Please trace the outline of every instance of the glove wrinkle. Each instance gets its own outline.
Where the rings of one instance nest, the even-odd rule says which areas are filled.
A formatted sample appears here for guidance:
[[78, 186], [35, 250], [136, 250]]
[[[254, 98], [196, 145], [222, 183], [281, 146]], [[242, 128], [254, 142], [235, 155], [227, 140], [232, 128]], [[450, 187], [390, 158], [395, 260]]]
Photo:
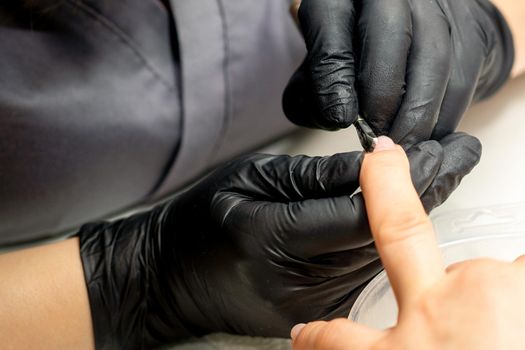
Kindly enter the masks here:
[[502, 15], [489, 0], [372, 0], [364, 1], [342, 0], [327, 1], [319, 0], [303, 0], [299, 10], [300, 22], [308, 53], [303, 63], [291, 78], [283, 95], [283, 109], [288, 118], [298, 125], [329, 130], [335, 130], [349, 126], [360, 113], [377, 135], [388, 135], [406, 149], [429, 139], [439, 140], [454, 131], [469, 105], [494, 94], [509, 78], [514, 60], [514, 51], [512, 35]]
[[[362, 193], [356, 193], [363, 152], [352, 152], [325, 157], [254, 155], [239, 158], [220, 167], [180, 194], [151, 210], [113, 222], [84, 225], [79, 231], [81, 255], [89, 297], [97, 349], [147, 349], [167, 345], [185, 337], [213, 332], [226, 332], [256, 336], [286, 336], [294, 324], [314, 319], [327, 319], [346, 316], [362, 287], [382, 269], [370, 232]], [[428, 141], [412, 147], [408, 153], [413, 180], [427, 208], [434, 207], [445, 199], [479, 160], [480, 143], [469, 135], [457, 134], [443, 138], [442, 142]]]

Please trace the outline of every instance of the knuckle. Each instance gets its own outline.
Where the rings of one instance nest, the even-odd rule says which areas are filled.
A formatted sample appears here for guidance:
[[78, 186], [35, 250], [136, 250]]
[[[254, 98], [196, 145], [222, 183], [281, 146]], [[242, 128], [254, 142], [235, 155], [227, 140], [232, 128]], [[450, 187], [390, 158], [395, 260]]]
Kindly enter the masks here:
[[443, 303], [441, 299], [430, 294], [429, 297], [424, 298], [420, 299], [419, 304], [419, 309], [422, 315], [424, 320], [430, 324], [434, 323], [437, 319], [438, 320], [442, 319], [448, 315], [443, 315], [443, 310], [442, 305]]
[[378, 233], [376, 240], [378, 244], [385, 245], [396, 243], [420, 236], [426, 235], [430, 232], [433, 232], [433, 227], [431, 222], [427, 216], [422, 216], [416, 215], [412, 212], [407, 210], [408, 211], [397, 211], [391, 216], [386, 217], [383, 223], [378, 228]]
[[486, 305], [490, 305], [498, 299], [499, 287], [504, 284], [497, 281], [505, 276], [500, 269], [501, 267], [500, 263], [495, 263], [495, 261], [488, 259], [478, 259], [461, 265], [461, 267], [458, 271], [458, 280], [459, 278], [458, 286], [463, 290], [468, 290], [474, 287], [476, 290], [476, 297], [482, 300]]
[[320, 331], [316, 340], [314, 348], [322, 348], [328, 344], [333, 344], [337, 341], [341, 334], [344, 334], [345, 326], [347, 321], [343, 319], [337, 319], [328, 322]]
[[447, 274], [448, 273], [452, 273], [458, 271], [462, 269], [465, 263], [466, 262], [455, 262], [457, 263], [453, 263], [447, 266], [445, 270]]
[[295, 350], [300, 349], [308, 349], [315, 348], [314, 345], [318, 343], [318, 339], [323, 332], [328, 322], [322, 321], [317, 321], [315, 322], [311, 322], [306, 325], [299, 335], [293, 342], [293, 347]]

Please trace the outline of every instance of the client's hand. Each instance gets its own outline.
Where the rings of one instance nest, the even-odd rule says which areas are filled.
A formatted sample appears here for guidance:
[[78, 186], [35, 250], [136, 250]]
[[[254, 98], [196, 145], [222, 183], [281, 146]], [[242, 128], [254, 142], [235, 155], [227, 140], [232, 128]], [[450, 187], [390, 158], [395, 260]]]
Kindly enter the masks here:
[[383, 331], [373, 330], [344, 319], [327, 322], [313, 322], [306, 325], [297, 325], [292, 331], [294, 350], [399, 349], [521, 349], [525, 343], [525, 304], [522, 299], [525, 294], [525, 259], [521, 258], [512, 263], [504, 263], [486, 259], [470, 261], [454, 265], [445, 270], [430, 222], [411, 182], [408, 162], [402, 148], [383, 138], [375, 152], [366, 156], [363, 162], [361, 173], [361, 183], [371, 228], [381, 258], [393, 288], [400, 309], [397, 327]]

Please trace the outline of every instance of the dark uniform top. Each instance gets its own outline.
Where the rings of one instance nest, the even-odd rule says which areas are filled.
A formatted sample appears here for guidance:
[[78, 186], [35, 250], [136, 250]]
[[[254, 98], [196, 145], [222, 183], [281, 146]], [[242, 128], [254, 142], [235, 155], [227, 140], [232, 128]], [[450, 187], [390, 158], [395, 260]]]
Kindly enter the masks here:
[[1, 0], [0, 5], [0, 246], [37, 239], [169, 194], [219, 162], [261, 145], [294, 129], [281, 112], [280, 97], [284, 86], [304, 54], [300, 36], [288, 14], [288, 0], [172, 0], [170, 10], [159, 0]]

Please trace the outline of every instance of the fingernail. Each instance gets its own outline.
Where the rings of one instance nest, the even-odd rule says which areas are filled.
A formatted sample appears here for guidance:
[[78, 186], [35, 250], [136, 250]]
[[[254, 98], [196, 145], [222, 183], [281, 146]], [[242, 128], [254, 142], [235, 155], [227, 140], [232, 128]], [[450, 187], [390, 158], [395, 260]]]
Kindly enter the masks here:
[[391, 138], [385, 136], [381, 136], [377, 138], [377, 143], [374, 149], [374, 152], [378, 152], [382, 151], [391, 150], [395, 149], [395, 144]]
[[291, 339], [293, 340], [298, 337], [301, 332], [306, 325], [307, 324], [302, 323], [295, 325], [291, 330]]

